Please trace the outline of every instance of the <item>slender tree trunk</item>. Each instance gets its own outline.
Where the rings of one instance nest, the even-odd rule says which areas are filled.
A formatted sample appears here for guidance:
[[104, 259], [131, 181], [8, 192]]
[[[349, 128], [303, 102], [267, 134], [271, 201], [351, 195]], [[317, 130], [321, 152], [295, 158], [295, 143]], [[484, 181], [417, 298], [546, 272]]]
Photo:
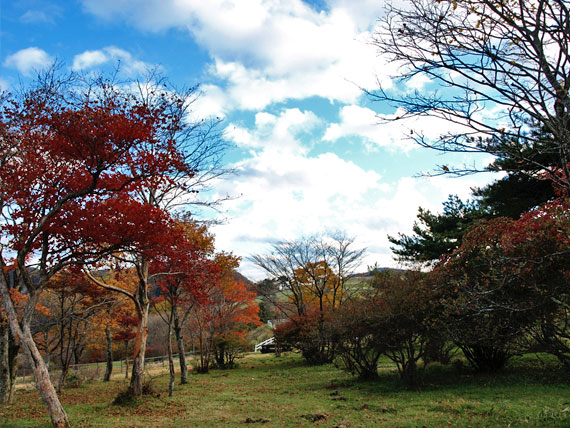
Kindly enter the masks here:
[[34, 342], [30, 330], [26, 325], [22, 327], [21, 345], [32, 369], [34, 375], [36, 387], [37, 388], [50, 416], [54, 428], [70, 428], [68, 417], [58, 398], [57, 394], [51, 382], [47, 367], [41, 355]]
[[185, 384], [188, 383], [188, 371], [183, 340], [182, 329], [179, 318], [177, 309], [174, 312], [174, 332], [178, 350], [179, 357], [180, 371], [180, 376], [181, 384]]
[[150, 301], [148, 295], [148, 273], [149, 263], [143, 259], [137, 267], [137, 272], [139, 279], [138, 287], [135, 296], [135, 302], [138, 318], [138, 326], [135, 341], [133, 355], [133, 364], [131, 380], [128, 392], [129, 395], [137, 397], [142, 395], [143, 391], [144, 370], [146, 347], [147, 343], [149, 311]]
[[175, 373], [173, 357], [172, 346], [172, 317], [170, 317], [168, 325], [168, 352], [169, 372], [170, 376], [169, 381], [168, 394], [170, 398], [173, 394], [173, 390], [175, 379]]
[[111, 381], [110, 380], [113, 368], [113, 358], [112, 343], [111, 330], [108, 324], [105, 329], [106, 343], [106, 369], [103, 380], [105, 382]]
[[50, 344], [49, 335], [46, 331], [44, 334], [44, 344], [45, 342], [44, 351], [44, 359], [45, 363], [49, 370], [51, 364], [52, 358], [52, 351], [55, 351], [55, 347], [51, 348], [50, 349]]
[[200, 326], [199, 341], [200, 363], [200, 371], [201, 373], [205, 373], [205, 362], [203, 345], [203, 341], [202, 330]]
[[66, 340], [65, 337], [65, 327], [62, 321], [61, 325], [60, 336], [61, 337], [60, 358], [61, 371], [57, 387], [57, 392], [59, 395], [62, 391], [69, 369], [71, 362], [72, 353], [71, 348], [71, 322], [68, 328], [68, 333], [67, 344], [65, 345]]
[[[9, 320], [10, 327], [14, 336], [19, 338], [22, 349], [33, 372], [36, 386], [46, 407], [54, 428], [69, 428], [70, 426], [67, 414], [60, 402], [50, 379], [47, 367], [33, 339], [29, 326], [29, 322], [23, 322], [23, 325], [20, 324], [7, 287], [3, 278], [0, 278], [0, 294], [2, 298], [3, 305]], [[33, 305], [34, 309], [38, 297], [31, 294], [27, 305]]]
[[60, 376], [58, 381], [57, 392], [59, 394], [61, 394], [67, 375], [69, 371], [69, 364], [64, 364], [66, 365], [62, 366]]
[[141, 314], [135, 340], [132, 372], [130, 385], [128, 391], [129, 394], [133, 396], [141, 396], [143, 391], [144, 369], [146, 347], [148, 331], [148, 301], [147, 301]]
[[17, 373], [17, 357], [19, 350], [19, 345], [15, 338], [11, 332], [7, 317], [4, 316], [0, 316], [0, 404], [12, 404], [14, 391], [14, 387]]
[[129, 377], [129, 366], [128, 345], [128, 341], [124, 341], [125, 345], [125, 379], [128, 379]]
[[10, 381], [10, 390], [9, 403], [12, 403], [14, 393], [18, 367], [17, 360], [18, 355], [20, 350], [20, 345], [10, 330], [9, 332], [9, 359]]
[[11, 396], [10, 374], [9, 365], [9, 326], [6, 317], [0, 314], [0, 404], [10, 404], [11, 402], [10, 396]]

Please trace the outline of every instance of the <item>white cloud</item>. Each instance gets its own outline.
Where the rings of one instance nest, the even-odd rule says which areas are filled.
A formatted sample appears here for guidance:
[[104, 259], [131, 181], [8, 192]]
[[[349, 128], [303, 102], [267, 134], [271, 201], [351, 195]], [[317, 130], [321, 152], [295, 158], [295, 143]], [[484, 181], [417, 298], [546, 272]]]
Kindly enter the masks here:
[[255, 129], [251, 131], [239, 125], [231, 124], [227, 127], [225, 133], [227, 138], [234, 142], [237, 146], [247, 149], [262, 149], [267, 152], [272, 149], [282, 153], [305, 154], [308, 150], [307, 146], [298, 139], [298, 136], [309, 133], [321, 124], [321, 120], [311, 111], [302, 111], [297, 108], [283, 110], [279, 116], [264, 112], [257, 113], [255, 116]]
[[28, 76], [35, 71], [39, 71], [49, 67], [53, 64], [54, 60], [48, 53], [41, 49], [36, 47], [28, 47], [30, 48], [23, 49], [7, 57], [4, 62], [4, 66], [17, 69], [21, 73]]
[[192, 108], [192, 116], [196, 116], [195, 119], [199, 120], [205, 117], [210, 117], [217, 116], [222, 118], [225, 117], [228, 110], [227, 97], [223, 90], [218, 86], [210, 84], [200, 86], [201, 94], [193, 103]]
[[42, 9], [28, 9], [25, 13], [20, 16], [20, 21], [26, 24], [48, 24], [53, 25], [63, 14], [63, 9], [56, 5], [46, 3], [41, 5]]
[[[458, 194], [463, 198], [468, 198], [470, 187], [484, 183], [481, 177], [472, 177], [460, 180], [441, 177], [426, 179], [403, 178], [393, 182], [389, 182], [373, 171], [364, 169], [331, 153], [313, 157], [294, 155], [285, 156], [275, 151], [266, 151], [258, 156], [238, 164], [242, 175], [226, 182], [227, 189], [243, 195], [240, 199], [232, 202], [229, 207], [230, 220], [227, 224], [214, 227], [217, 246], [246, 257], [256, 253], [265, 253], [269, 251], [271, 242], [297, 238], [301, 236], [322, 233], [328, 230], [344, 230], [350, 235], [356, 237], [358, 246], [368, 248], [367, 255], [362, 264], [361, 270], [377, 262], [382, 266], [397, 266], [389, 249], [388, 235], [397, 236], [398, 232], [410, 233], [419, 206], [435, 211], [441, 211], [441, 204], [449, 194]], [[249, 277], [260, 280], [265, 274], [245, 258], [240, 270]]]
[[10, 86], [9, 82], [1, 77], [0, 78], [0, 91], [9, 91], [7, 90], [11, 87]]
[[[265, 112], [256, 114], [254, 130], [231, 125], [227, 135], [239, 146], [250, 151], [251, 156], [233, 165], [239, 173], [216, 184], [217, 196], [226, 194], [241, 195], [239, 199], [226, 203], [230, 222], [215, 227], [217, 246], [245, 257], [255, 253], [266, 253], [270, 248], [268, 243], [333, 230], [343, 230], [357, 238], [358, 245], [368, 247], [369, 253], [361, 269], [376, 262], [385, 266], [394, 266], [387, 238], [388, 234], [395, 235], [399, 232], [410, 233], [419, 205], [437, 212], [449, 194], [458, 194], [463, 198], [469, 197], [470, 187], [484, 183], [488, 178], [478, 176], [461, 179], [442, 177], [427, 179], [402, 178], [390, 181], [371, 169], [365, 169], [330, 152], [311, 156], [301, 141], [321, 122], [312, 112], [289, 108], [276, 115]], [[242, 263], [242, 273], [259, 280], [264, 274], [246, 259]]]
[[[365, 171], [353, 163], [342, 159], [331, 153], [322, 154], [316, 157], [309, 157], [275, 148], [267, 149], [255, 156], [238, 164], [238, 176], [226, 183], [227, 189], [243, 196], [228, 205], [231, 221], [226, 225], [218, 226], [214, 229], [219, 247], [232, 250], [240, 255], [246, 256], [256, 252], [268, 250], [264, 243], [282, 239], [291, 239], [328, 230], [345, 229], [351, 233], [362, 215], [361, 207], [366, 206], [366, 195], [385, 192], [388, 187], [381, 182], [381, 178], [375, 171]], [[251, 268], [246, 261], [242, 265], [244, 272]], [[259, 277], [259, 273], [251, 274]]]
[[72, 69], [77, 71], [80, 70], [86, 71], [108, 63], [113, 63], [113, 65], [120, 64], [120, 71], [128, 75], [135, 75], [144, 72], [153, 66], [140, 60], [135, 59], [130, 52], [113, 46], [109, 46], [102, 49], [86, 51], [75, 56], [72, 65]]
[[19, 19], [24, 23], [46, 23], [53, 24], [54, 22], [53, 18], [44, 11], [32, 10], [27, 10]]
[[[272, 103], [315, 96], [353, 104], [362, 95], [360, 87], [375, 88], [378, 75], [386, 88], [391, 86], [387, 77], [390, 67], [377, 57], [375, 48], [368, 43], [375, 20], [382, 6], [370, 0], [361, 0], [357, 2], [332, 1], [327, 11], [316, 11], [301, 0], [274, 1], [258, 0], [215, 0], [204, 2], [185, 0], [125, 0], [118, 2], [114, 0], [83, 0], [84, 7], [89, 12], [106, 19], [122, 19], [146, 31], [159, 31], [174, 27], [187, 30], [199, 44], [208, 50], [213, 60], [210, 70], [219, 81], [216, 86], [226, 91], [207, 92], [202, 103], [211, 107], [222, 106], [225, 112], [235, 108], [260, 110]], [[222, 103], [219, 95], [226, 95]]]
[[335, 141], [344, 137], [360, 137], [364, 139], [371, 150], [380, 147], [384, 147], [395, 150], [408, 151], [415, 147], [415, 144], [404, 134], [405, 128], [401, 122], [395, 122], [379, 125], [379, 115], [373, 110], [355, 105], [350, 105], [342, 108], [340, 112], [340, 122], [330, 124], [327, 129], [323, 138], [326, 141]]
[[86, 51], [82, 53], [75, 56], [72, 67], [75, 70], [85, 70], [105, 63], [109, 61], [109, 57], [101, 50], [96, 50], [94, 51]]
[[413, 141], [413, 137], [421, 136], [429, 140], [434, 141], [444, 135], [450, 134], [458, 134], [464, 132], [470, 133], [473, 129], [440, 118], [429, 116], [420, 116], [401, 119], [405, 112], [401, 107], [392, 114], [379, 114], [371, 109], [355, 105], [341, 107], [340, 116], [340, 121], [329, 125], [323, 138], [326, 141], [335, 141], [344, 137], [362, 137], [370, 150], [382, 147], [405, 152], [419, 146]]
[[367, 28], [370, 24], [370, 19], [374, 20], [379, 17], [384, 13], [384, 2], [376, 0], [328, 0], [329, 7], [333, 9], [341, 9], [351, 16], [351, 17], [357, 24], [361, 28]]
[[[357, 238], [359, 245], [371, 248], [365, 264], [393, 265], [386, 234], [410, 233], [419, 206], [438, 211], [450, 192], [468, 196], [470, 186], [483, 184], [478, 177], [452, 180], [447, 178], [423, 179], [399, 178], [388, 180], [371, 168], [364, 168], [333, 153], [312, 155], [307, 143], [326, 128], [324, 122], [312, 112], [301, 108], [263, 111], [274, 103], [318, 97], [346, 105], [341, 109], [338, 122], [327, 126], [324, 140], [331, 141], [356, 136], [370, 148], [391, 148], [395, 153], [410, 150], [414, 144], [405, 138], [413, 131], [432, 137], [449, 130], [450, 125], [430, 118], [379, 123], [383, 119], [395, 119], [401, 112], [384, 116], [358, 105], [362, 98], [361, 88], [376, 89], [379, 80], [385, 90], [390, 88], [394, 65], [386, 63], [369, 43], [377, 18], [382, 12], [382, 0], [326, 0], [326, 10], [317, 10], [300, 0], [81, 0], [87, 11], [103, 19], [122, 20], [147, 32], [157, 32], [175, 28], [185, 31], [210, 55], [211, 62], [205, 70], [204, 95], [192, 106], [199, 115], [228, 116], [232, 122], [226, 129], [226, 136], [249, 156], [232, 165], [240, 174], [215, 182], [213, 196], [244, 195], [224, 205], [231, 222], [215, 227], [217, 246], [243, 256], [268, 251], [268, 242], [321, 232], [327, 229], [343, 229]], [[231, 113], [237, 110], [256, 112], [253, 127], [246, 126], [248, 116], [240, 116], [240, 122]], [[245, 260], [242, 264], [244, 274], [257, 278], [263, 275]], [[430, 82], [419, 78], [409, 83], [408, 89], [421, 89]], [[98, 56], [85, 56], [84, 61], [98, 61]]]
[[406, 87], [410, 90], [422, 91], [426, 85], [427, 85], [433, 81], [425, 75], [423, 74], [416, 74], [410, 79], [406, 81]]

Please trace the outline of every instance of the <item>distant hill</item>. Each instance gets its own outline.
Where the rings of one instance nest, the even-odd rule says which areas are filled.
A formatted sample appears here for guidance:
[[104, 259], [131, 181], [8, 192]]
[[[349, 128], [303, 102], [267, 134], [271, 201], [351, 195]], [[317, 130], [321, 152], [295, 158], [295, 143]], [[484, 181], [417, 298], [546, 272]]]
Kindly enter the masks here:
[[245, 284], [248, 289], [251, 289], [254, 284], [254, 282], [250, 280], [246, 277], [237, 271], [234, 271], [233, 274], [234, 280], [237, 282], [241, 282]]
[[403, 269], [392, 268], [388, 267], [378, 267], [371, 271], [369, 271], [362, 273], [357, 273], [353, 274], [348, 278], [368, 278], [372, 277], [374, 271], [375, 272], [391, 271], [394, 272], [403, 272]]

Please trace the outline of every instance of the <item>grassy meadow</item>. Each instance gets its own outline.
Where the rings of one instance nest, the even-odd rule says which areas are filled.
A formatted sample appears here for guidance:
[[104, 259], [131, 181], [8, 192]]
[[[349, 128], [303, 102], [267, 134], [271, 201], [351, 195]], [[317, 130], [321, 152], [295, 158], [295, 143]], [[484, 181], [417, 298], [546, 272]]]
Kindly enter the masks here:
[[[360, 382], [332, 365], [307, 367], [299, 355], [289, 353], [282, 356], [250, 354], [240, 361], [240, 366], [233, 370], [212, 370], [208, 375], [191, 375], [188, 385], [176, 385], [173, 398], [166, 395], [168, 374], [155, 372], [151, 382], [154, 393], [132, 403], [121, 405], [111, 404], [118, 393], [126, 388], [126, 380], [117, 378], [109, 383], [90, 381], [77, 388], [68, 388], [60, 396], [74, 427], [88, 428], [99, 427], [136, 428], [183, 427], [242, 427], [253, 426], [276, 427], [419, 427], [570, 427], [570, 386], [556, 366], [539, 364], [535, 357], [526, 357], [513, 360], [505, 372], [498, 375], [476, 375], [465, 369], [435, 365], [428, 367], [423, 388], [408, 391], [399, 384], [395, 370], [387, 361], [382, 361], [379, 382]], [[17, 390], [14, 405], [0, 408], [0, 426], [4, 428], [51, 427], [44, 408], [35, 389]]]

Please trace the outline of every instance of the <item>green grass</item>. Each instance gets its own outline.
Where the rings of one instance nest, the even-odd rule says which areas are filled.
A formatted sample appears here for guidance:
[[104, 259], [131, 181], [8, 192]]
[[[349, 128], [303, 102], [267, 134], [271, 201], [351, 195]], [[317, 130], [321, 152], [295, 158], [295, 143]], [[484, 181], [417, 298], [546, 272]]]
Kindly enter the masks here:
[[[61, 398], [75, 427], [142, 427], [242, 427], [253, 426], [276, 427], [466, 427], [570, 427], [570, 387], [554, 364], [543, 367], [533, 358], [516, 359], [501, 375], [475, 375], [469, 372], [456, 373], [453, 368], [435, 365], [428, 368], [423, 388], [413, 391], [407, 390], [400, 385], [393, 368], [383, 368], [378, 382], [360, 382], [331, 365], [316, 367], [307, 367], [297, 354], [289, 354], [278, 358], [272, 355], [253, 355], [241, 360], [239, 369], [224, 371], [214, 370], [209, 374], [191, 376], [189, 385], [177, 385], [172, 399], [166, 396], [166, 374], [153, 379], [154, 389], [160, 396], [147, 396], [128, 406], [111, 405], [112, 399], [127, 386], [121, 379], [109, 383], [93, 382], [77, 389], [66, 389]], [[50, 427], [44, 408], [35, 391], [18, 391], [13, 406], [0, 407], [0, 426], [8, 428], [25, 427]]]

